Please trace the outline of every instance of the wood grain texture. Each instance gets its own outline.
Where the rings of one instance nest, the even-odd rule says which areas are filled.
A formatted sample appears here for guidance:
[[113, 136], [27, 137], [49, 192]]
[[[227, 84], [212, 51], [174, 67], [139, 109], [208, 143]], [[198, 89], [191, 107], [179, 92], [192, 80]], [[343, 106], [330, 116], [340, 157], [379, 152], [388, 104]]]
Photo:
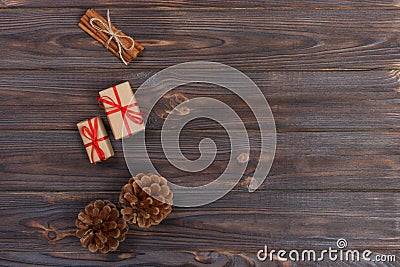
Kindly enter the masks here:
[[[394, 212], [400, 204], [399, 193], [353, 192], [317, 192], [297, 191], [277, 192], [273, 191], [257, 192], [251, 193], [231, 192], [217, 202], [199, 208], [175, 208], [168, 218], [160, 225], [145, 231], [131, 226], [127, 239], [120, 248], [119, 252], [170, 250], [187, 250], [187, 244], [191, 244], [190, 250], [199, 251], [217, 247], [222, 250], [236, 251], [256, 251], [265, 244], [275, 248], [296, 249], [319, 249], [334, 246], [338, 237], [346, 238], [353, 249], [387, 250], [399, 250], [398, 212]], [[118, 196], [118, 192], [102, 193], [59, 193], [40, 192], [36, 193], [0, 193], [2, 205], [1, 210], [3, 220], [15, 223], [8, 225], [7, 230], [0, 232], [2, 251], [85, 252], [75, 237], [64, 237], [73, 227], [76, 214], [89, 202], [94, 199], [108, 199], [115, 200]], [[354, 224], [360, 224], [365, 227], [354, 227]]]
[[[120, 252], [107, 255], [90, 254], [89, 252], [26, 252], [22, 253], [18, 252], [0, 252], [0, 257], [3, 266], [10, 267], [31, 266], [27, 264], [38, 265], [45, 263], [50, 263], [59, 266], [77, 267], [88, 266], [113, 266], [117, 265], [128, 266], [142, 266], [165, 267], [166, 265], [159, 262], [168, 262], [168, 266], [172, 267], [185, 266], [195, 267], [216, 266], [243, 267], [259, 267], [268, 266], [275, 267], [279, 266], [284, 267], [310, 267], [331, 266], [341, 266], [339, 262], [334, 265], [327, 260], [320, 262], [301, 262], [279, 261], [277, 257], [271, 262], [261, 262], [256, 259], [255, 252], [243, 252], [238, 253], [225, 250], [215, 251], [165, 251], [149, 252], [151, 251], [126, 253]], [[347, 262], [341, 264], [344, 266], [371, 266], [371, 262], [360, 261], [362, 262]], [[384, 253], [377, 251], [372, 254], [372, 258], [378, 255], [396, 255], [397, 251], [386, 251]], [[376, 266], [399, 266], [398, 261], [385, 263]]]
[[[336, 131], [395, 130], [399, 129], [400, 111], [399, 107], [400, 75], [398, 71], [375, 71], [369, 72], [359, 71], [345, 72], [245, 72], [259, 87], [269, 103], [274, 116], [278, 132], [291, 131]], [[76, 130], [76, 123], [86, 118], [104, 114], [97, 104], [98, 91], [127, 80], [131, 82], [132, 88], [136, 88], [157, 72], [151, 71], [115, 70], [111, 71], [89, 71], [36, 71], [4, 72], [0, 73], [0, 98], [2, 102], [0, 121], [0, 130], [6, 131], [21, 130]], [[154, 94], [158, 91], [147, 90], [139, 100], [141, 110], [149, 115], [147, 129], [160, 130], [169, 112], [181, 102], [198, 97], [210, 97], [223, 101], [232, 107], [244, 121], [247, 130], [259, 130], [258, 125], [250, 108], [237, 96], [226, 89], [206, 84], [190, 84], [178, 88], [165, 95], [151, 112], [148, 107], [156, 101]], [[215, 129], [215, 123], [204, 119], [198, 119], [190, 124], [184, 129], [199, 130]], [[251, 109], [265, 109], [264, 106]]]
[[[277, 151], [271, 171], [267, 179], [261, 186], [260, 190], [331, 190], [362, 191], [391, 191], [400, 190], [399, 173], [400, 168], [398, 151], [400, 134], [395, 132], [294, 132], [278, 134]], [[119, 190], [130, 176], [123, 157], [121, 142], [112, 140], [116, 156], [96, 166], [90, 164], [77, 131], [67, 132], [49, 132], [3, 133], [0, 145], [1, 155], [8, 155], [1, 161], [1, 170], [0, 191], [83, 191], [91, 192]], [[203, 171], [194, 174], [176, 169], [166, 158], [160, 143], [160, 132], [150, 131], [145, 138], [149, 155], [155, 167], [172, 182], [187, 186], [199, 186], [213, 181], [223, 173], [227, 166], [231, 152], [233, 156], [232, 167], [239, 168], [242, 164], [235, 159], [240, 155], [241, 151], [230, 152], [230, 143], [227, 135], [222, 132], [198, 132], [186, 131], [181, 133], [181, 152], [190, 159], [199, 158], [198, 144], [202, 138], [211, 138], [216, 143], [218, 150], [215, 160], [212, 165]], [[246, 172], [235, 189], [244, 193], [248, 190], [249, 183], [259, 159], [260, 140], [257, 133], [250, 133], [251, 154]], [[142, 173], [149, 170], [139, 168], [144, 165], [145, 151], [137, 151], [133, 160]], [[232, 140], [232, 142], [243, 142], [240, 140]], [[237, 173], [230, 173], [235, 178]], [[176, 162], [176, 156], [171, 159]]]
[[328, 8], [339, 9], [362, 8], [395, 8], [399, 7], [399, 2], [396, 0], [371, 0], [367, 1], [353, 0], [328, 1], [312, 0], [295, 1], [273, 0], [269, 1], [263, 0], [255, 0], [247, 1], [235, 0], [227, 2], [211, 0], [212, 1], [196, 1], [190, 0], [168, 1], [159, 0], [155, 1], [138, 0], [133, 2], [128, 0], [115, 0], [111, 1], [105, 0], [97, 1], [91, 0], [87, 1], [69, 0], [52, 1], [46, 0], [35, 1], [31, 0], [2, 0], [3, 5], [7, 7], [39, 7], [43, 8], [56, 7], [80, 7], [84, 8], [91, 7], [120, 7], [143, 8], [275, 8], [298, 9], [315, 9]]
[[[212, 266], [248, 267], [263, 266], [258, 263], [254, 253], [222, 251], [186, 251], [142, 251], [125, 253], [119, 252], [107, 255], [91, 254], [88, 252], [29, 252], [19, 253], [21, 252], [0, 252], [0, 263], [6, 267], [17, 267], [33, 265], [52, 264], [58, 266], [78, 267], [91, 266], [142, 266], [163, 267], [167, 266], [172, 267], [187, 266], [191, 267]], [[268, 266], [284, 267], [295, 266], [289, 262], [281, 262], [276, 259]], [[168, 265], [164, 264], [168, 261]]]
[[[189, 10], [149, 9], [139, 10], [127, 8], [114, 10], [111, 14], [112, 22], [147, 48], [129, 69], [159, 69], [179, 63], [196, 60], [212, 60], [227, 64], [240, 69], [266, 70], [345, 69], [395, 69], [399, 67], [399, 28], [398, 10], [266, 10], [262, 9], [244, 10], [239, 9], [219, 10]], [[90, 68], [103, 69], [120, 68], [124, 65], [116, 58], [110, 57], [108, 51], [85, 34], [76, 25], [84, 10], [71, 8], [64, 9], [28, 9], [21, 13], [18, 9], [0, 9], [1, 22], [0, 27], [0, 69], [75, 68]], [[100, 8], [99, 13], [104, 14], [105, 10]]]
[[[400, 25], [398, 0], [285, 1], [281, 0], [221, 1], [143, 1], [98, 1], [0, 0], [0, 154], [0, 266], [286, 266], [400, 266], [400, 190], [399, 161]], [[72, 235], [76, 214], [94, 199], [117, 199], [120, 188], [131, 177], [124, 161], [121, 142], [112, 140], [117, 156], [95, 167], [89, 163], [76, 128], [76, 121], [103, 114], [95, 99], [99, 90], [127, 80], [136, 88], [159, 70], [175, 64], [195, 60], [211, 60], [228, 64], [244, 72], [258, 85], [271, 106], [278, 130], [276, 155], [269, 177], [254, 194], [247, 190], [259, 158], [260, 142], [259, 129], [248, 106], [236, 96], [225, 89], [205, 84], [193, 84], [182, 86], [164, 96], [152, 111], [147, 109], [157, 91], [148, 90], [140, 101], [141, 109], [150, 115], [146, 135], [147, 149], [158, 171], [175, 183], [191, 186], [212, 182], [224, 170], [231, 155], [235, 166], [239, 166], [238, 156], [243, 150], [231, 151], [228, 137], [223, 129], [212, 121], [199, 119], [189, 123], [181, 134], [180, 149], [190, 160], [199, 157], [198, 143], [204, 138], [211, 138], [217, 145], [216, 159], [209, 168], [194, 175], [175, 169], [165, 157], [160, 142], [160, 130], [167, 116], [175, 106], [188, 99], [210, 97], [223, 101], [236, 110], [247, 126], [251, 148], [246, 172], [233, 191], [214, 203], [199, 208], [174, 208], [173, 213], [160, 225], [147, 230], [131, 228], [127, 239], [115, 254], [101, 255], [88, 253]], [[77, 27], [78, 20], [88, 7], [95, 7], [103, 16], [110, 7], [112, 22], [145, 46], [147, 51], [127, 68]], [[335, 246], [337, 238], [346, 238], [350, 249], [370, 249], [376, 254], [396, 255], [396, 262], [379, 263], [363, 262], [283, 262], [263, 263], [256, 260], [256, 252], [266, 244], [273, 249], [324, 249]], [[144, 151], [139, 151], [133, 157], [138, 166], [143, 162]]]

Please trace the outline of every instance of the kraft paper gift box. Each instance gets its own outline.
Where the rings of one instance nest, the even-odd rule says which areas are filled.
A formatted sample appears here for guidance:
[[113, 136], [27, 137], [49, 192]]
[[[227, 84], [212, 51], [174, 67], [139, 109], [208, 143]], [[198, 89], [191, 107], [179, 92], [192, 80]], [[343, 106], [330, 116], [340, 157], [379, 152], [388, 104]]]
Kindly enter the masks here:
[[77, 126], [80, 133], [90, 161], [92, 163], [103, 161], [115, 155], [103, 123], [100, 117], [96, 117], [78, 123]]
[[125, 82], [123, 83], [98, 92], [100, 96], [97, 101], [103, 105], [112, 131], [115, 139], [118, 140], [128, 136], [133, 135], [144, 130], [145, 128], [141, 112], [135, 98], [129, 82]]

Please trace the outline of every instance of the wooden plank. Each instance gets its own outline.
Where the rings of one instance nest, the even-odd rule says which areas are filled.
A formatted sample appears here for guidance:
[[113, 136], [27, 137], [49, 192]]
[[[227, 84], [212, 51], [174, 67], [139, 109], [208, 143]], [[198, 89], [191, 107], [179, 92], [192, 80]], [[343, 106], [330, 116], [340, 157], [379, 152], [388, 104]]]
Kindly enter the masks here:
[[[5, 267], [14, 267], [37, 266], [51, 263], [54, 266], [85, 267], [83, 266], [108, 266], [112, 267], [117, 265], [120, 266], [163, 266], [167, 265], [171, 267], [192, 266], [208, 266], [257, 267], [266, 266], [267, 263], [259, 261], [256, 256], [256, 252], [252, 251], [248, 252], [242, 251], [238, 253], [229, 251], [218, 250], [206, 251], [186, 251], [142, 251], [125, 253], [121, 252], [116, 252], [106, 255], [95, 254], [88, 252], [8, 252], [0, 252], [0, 264]], [[272, 261], [268, 261], [268, 266], [275, 267], [275, 266], [288, 267], [294, 266], [303, 267], [318, 267], [322, 264], [329, 266], [370, 266], [371, 263], [364, 260], [360, 262], [336, 262], [332, 265], [332, 261], [327, 260], [320, 262], [305, 262], [301, 261], [297, 262], [283, 261], [279, 261], [276, 256]], [[390, 251], [386, 250], [382, 252], [374, 252], [371, 257], [372, 259], [378, 255], [396, 255], [399, 251]], [[400, 266], [399, 257], [396, 257], [394, 262], [390, 261], [382, 263], [378, 266]]]
[[[6, 267], [14, 267], [36, 266], [45, 265], [50, 263], [54, 266], [82, 267], [87, 266], [163, 266], [175, 267], [188, 266], [217, 266], [248, 267], [260, 266], [254, 254], [245, 252], [235, 253], [228, 251], [211, 251], [209, 252], [184, 250], [186, 251], [145, 251], [124, 253], [118, 252], [106, 255], [96, 254], [88, 252], [81, 252], [77, 253], [73, 252], [0, 252], [0, 265]], [[268, 266], [280, 266], [284, 267], [291, 266], [286, 262], [280, 262], [276, 259]]]
[[367, 8], [396, 8], [400, 6], [396, 1], [388, 0], [384, 0], [380, 1], [376, 0], [370, 1], [344, 0], [332, 2], [313, 0], [308, 0], [289, 3], [286, 1], [278, 0], [272, 1], [258, 0], [246, 1], [234, 0], [227, 3], [216, 1], [190, 1], [188, 0], [169, 2], [159, 0], [155, 1], [150, 1], [140, 0], [133, 3], [125, 0], [109, 1], [86, 1], [85, 4], [76, 0], [70, 1], [60, 0], [62, 1], [53, 2], [46, 0], [39, 1], [25, 0], [3, 0], [6, 7], [12, 7], [80, 7], [85, 8], [89, 6], [92, 7], [112, 7], [116, 8], [120, 7], [141, 8], [272, 8], [295, 9], [321, 9], [325, 8], [336, 9]]
[[[340, 190], [371, 191], [400, 190], [398, 143], [400, 134], [396, 132], [295, 132], [277, 134], [277, 150], [271, 171], [266, 181], [261, 185], [260, 190]], [[117, 155], [101, 164], [91, 165], [88, 160], [77, 131], [67, 132], [33, 132], [3, 133], [0, 143], [0, 151], [4, 156], [1, 163], [0, 191], [7, 191], [43, 191], [92, 191], [90, 192], [117, 190], [125, 183], [130, 175], [126, 166], [120, 141], [111, 140]], [[201, 132], [183, 131], [180, 136], [182, 153], [190, 159], [199, 157], [198, 145], [201, 139], [210, 138], [217, 144], [218, 151], [212, 165], [203, 171], [196, 173], [183, 172], [172, 166], [165, 156], [160, 141], [160, 132], [152, 131], [146, 135], [147, 149], [154, 165], [160, 173], [175, 183], [187, 186], [198, 186], [215, 180], [226, 169], [230, 156], [230, 141], [224, 132]], [[258, 162], [260, 146], [259, 135], [253, 132], [249, 134], [251, 151], [246, 172], [235, 189], [241, 191], [247, 191], [251, 177]], [[143, 150], [138, 150], [133, 159], [139, 170], [143, 171], [146, 154]], [[233, 151], [232, 167], [238, 169], [242, 164], [236, 159], [243, 151]], [[243, 140], [232, 140], [233, 144]], [[235, 177], [239, 173], [229, 172]], [[172, 157], [173, 162], [178, 159]]]
[[[171, 214], [161, 225], [145, 230], [132, 227], [126, 240], [120, 248], [121, 252], [143, 251], [184, 250], [207, 250], [217, 247], [221, 250], [240, 251], [257, 251], [266, 244], [273, 248], [298, 249], [321, 249], [333, 246], [338, 238], [346, 238], [351, 249], [390, 250], [400, 250], [398, 219], [399, 193], [355, 192], [262, 191], [252, 193], [240, 192], [231, 192], [221, 199], [206, 206], [194, 208], [175, 208]], [[7, 225], [0, 233], [1, 251], [39, 251], [43, 253], [52, 251], [67, 252], [85, 252], [75, 237], [62, 238], [72, 230], [77, 213], [92, 199], [117, 199], [118, 192], [104, 193], [100, 192], [60, 193], [39, 192], [37, 193], [0, 193], [2, 223]]]
[[53, 1], [45, 0], [38, 1], [28, 0], [2, 0], [4, 5], [8, 7], [39, 7], [43, 8], [56, 7], [80, 7], [84, 8], [91, 7], [112, 7], [116, 8], [120, 7], [141, 8], [274, 8], [297, 9], [320, 9], [325, 8], [340, 9], [363, 8], [396, 8], [400, 6], [396, 1], [388, 0], [372, 0], [368, 1], [348, 0], [332, 1], [306, 0], [293, 2], [289, 2], [281, 0], [257, 0], [245, 1], [235, 0], [227, 2], [213, 0], [203, 1], [192, 1], [188, 0], [172, 1], [164, 1], [160, 0], [152, 1], [140, 0], [133, 2], [126, 0], [104, 1], [106, 0], [98, 1], [89, 0], [84, 2], [76, 0], [66, 1], [68, 0]]
[[[378, 71], [366, 72], [362, 71], [346, 72], [245, 72], [259, 87], [270, 104], [278, 131], [344, 131], [386, 129], [399, 129], [400, 110], [399, 105], [400, 76], [398, 71]], [[150, 71], [117, 70], [109, 71], [61, 71], [42, 71], [0, 72], [0, 95], [2, 103], [2, 113], [0, 117], [0, 129], [9, 131], [18, 130], [75, 130], [76, 123], [86, 118], [104, 113], [98, 106], [96, 99], [99, 90], [127, 80], [131, 82], [133, 88], [137, 88], [156, 72]], [[149, 90], [139, 99], [141, 110], [151, 115], [146, 129], [161, 129], [165, 118], [172, 109], [184, 100], [199, 97], [210, 97], [223, 101], [233, 108], [243, 120], [248, 130], [259, 130], [258, 125], [249, 107], [237, 96], [225, 89], [207, 84], [190, 84], [178, 88], [165, 95], [150, 113], [149, 104], [155, 102], [155, 91]], [[186, 129], [199, 130], [215, 129], [216, 124], [209, 120], [199, 119], [188, 124]], [[252, 107], [259, 110], [265, 107]]]
[[[400, 59], [398, 10], [280, 10], [258, 9], [202, 10], [136, 9], [125, 8], [112, 10], [112, 21], [127, 33], [131, 33], [146, 48], [141, 57], [128, 67], [132, 69], [159, 69], [179, 63], [196, 60], [211, 60], [225, 63], [243, 70], [248, 69], [258, 70], [357, 69], [398, 68]], [[79, 18], [83, 13], [84, 9], [67, 8], [63, 9], [28, 9], [21, 13], [19, 9], [0, 9], [1, 22], [0, 29], [0, 69], [73, 68], [90, 68], [101, 69], [122, 68], [121, 62], [88, 36], [76, 26]], [[105, 13], [105, 9], [99, 9], [100, 13]]]

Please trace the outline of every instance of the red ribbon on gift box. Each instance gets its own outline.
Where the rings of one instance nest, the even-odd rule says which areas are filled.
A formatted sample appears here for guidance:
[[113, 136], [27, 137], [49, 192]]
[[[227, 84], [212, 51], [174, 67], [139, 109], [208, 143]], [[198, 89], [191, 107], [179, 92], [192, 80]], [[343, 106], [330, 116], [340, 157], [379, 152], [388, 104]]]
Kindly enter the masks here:
[[116, 113], [121, 112], [124, 123], [128, 133], [128, 136], [132, 134], [127, 118], [128, 119], [137, 124], [142, 124], [143, 120], [141, 116], [143, 113], [131, 110], [130, 108], [134, 107], [139, 105], [135, 102], [128, 105], [123, 106], [117, 89], [116, 86], [113, 86], [113, 91], [116, 99], [116, 103], [110, 96], [97, 97], [98, 102], [104, 104], [102, 105], [107, 104], [113, 107], [114, 109], [110, 111], [107, 111], [106, 114], [108, 115]]
[[85, 148], [92, 146], [91, 155], [91, 160], [95, 165], [94, 156], [95, 150], [100, 160], [102, 161], [106, 158], [105, 157], [104, 151], [100, 148], [99, 142], [103, 141], [109, 138], [107, 137], [109, 136], [103, 136], [105, 137], [98, 138], [98, 119], [99, 118], [95, 117], [93, 125], [91, 119], [88, 120], [88, 123], [89, 127], [85, 126], [84, 125], [81, 129], [81, 134], [92, 142], [85, 144]]

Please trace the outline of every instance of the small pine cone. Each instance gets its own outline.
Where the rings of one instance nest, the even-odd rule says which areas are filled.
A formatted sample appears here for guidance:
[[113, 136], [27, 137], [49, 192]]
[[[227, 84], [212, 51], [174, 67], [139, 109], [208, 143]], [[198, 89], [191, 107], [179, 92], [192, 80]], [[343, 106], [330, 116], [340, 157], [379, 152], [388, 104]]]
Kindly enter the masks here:
[[120, 214], [116, 206], [108, 200], [97, 200], [88, 204], [83, 211], [79, 212], [75, 224], [78, 229], [76, 232], [76, 237], [80, 238], [81, 245], [89, 249], [90, 252], [94, 252], [98, 251], [102, 253], [107, 253], [111, 251], [116, 251], [119, 245], [119, 243], [125, 240], [125, 236], [128, 231], [128, 226], [125, 220], [120, 217]]
[[158, 225], [172, 210], [172, 201], [173, 195], [167, 184], [167, 180], [163, 177], [151, 173], [147, 174], [140, 173], [135, 177], [131, 178], [127, 184], [123, 186], [119, 198], [119, 203], [121, 207], [121, 213], [123, 217], [128, 223], [135, 224], [142, 228], [147, 228], [153, 225]]

